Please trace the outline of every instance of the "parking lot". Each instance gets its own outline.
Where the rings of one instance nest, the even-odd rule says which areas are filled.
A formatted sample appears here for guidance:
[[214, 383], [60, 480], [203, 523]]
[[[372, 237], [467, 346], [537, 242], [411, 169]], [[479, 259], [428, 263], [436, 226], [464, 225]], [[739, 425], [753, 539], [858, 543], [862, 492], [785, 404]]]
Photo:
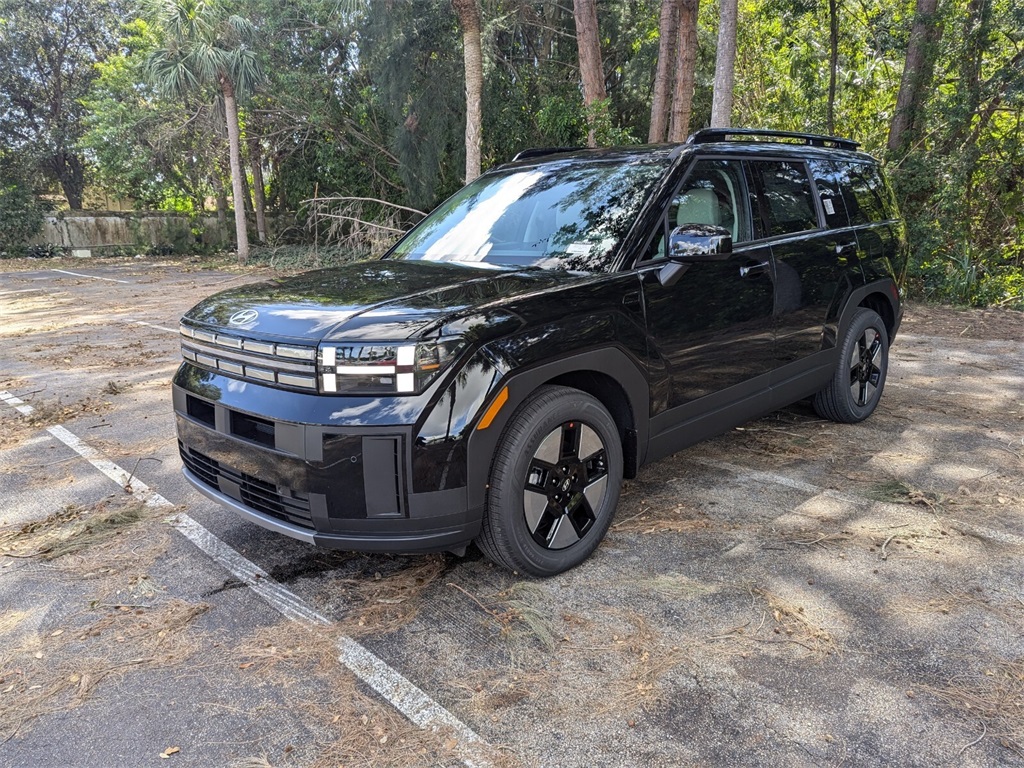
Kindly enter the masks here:
[[202, 296], [266, 276], [197, 268], [194, 263], [63, 261], [10, 265], [0, 278], [0, 766], [137, 766], [172, 761], [189, 766], [662, 766], [707, 765], [991, 766], [1024, 764], [1024, 318], [1009, 311], [959, 311], [912, 305], [892, 351], [888, 384], [878, 412], [862, 425], [821, 422], [805, 402], [647, 467], [628, 483], [607, 540], [583, 566], [547, 581], [526, 580], [490, 566], [479, 554], [399, 557], [320, 551], [244, 522], [193, 492], [181, 476], [168, 383], [179, 362], [177, 319]]

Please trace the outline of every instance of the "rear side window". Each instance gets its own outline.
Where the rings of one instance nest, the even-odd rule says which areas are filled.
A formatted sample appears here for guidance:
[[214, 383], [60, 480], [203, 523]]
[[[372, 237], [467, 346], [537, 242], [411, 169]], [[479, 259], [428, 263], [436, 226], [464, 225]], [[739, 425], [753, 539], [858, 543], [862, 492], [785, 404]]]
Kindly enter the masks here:
[[755, 239], [801, 232], [819, 227], [812, 196], [810, 181], [803, 163], [786, 161], [756, 161], [747, 163], [751, 188]]
[[877, 166], [869, 163], [853, 162], [842, 162], [837, 164], [842, 188], [843, 197], [847, 207], [851, 224], [856, 225], [888, 220], [889, 218], [885, 199], [888, 194]]

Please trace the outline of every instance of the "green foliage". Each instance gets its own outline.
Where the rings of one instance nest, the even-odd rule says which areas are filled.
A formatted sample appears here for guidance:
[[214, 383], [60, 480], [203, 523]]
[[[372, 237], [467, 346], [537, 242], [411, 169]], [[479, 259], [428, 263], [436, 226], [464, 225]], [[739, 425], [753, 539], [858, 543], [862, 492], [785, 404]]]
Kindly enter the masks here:
[[0, 154], [0, 251], [14, 251], [24, 246], [39, 233], [42, 226], [44, 213], [38, 200], [24, 180], [27, 174], [15, 159]]
[[50, 0], [0, 0], [0, 152], [16, 152], [50, 183], [60, 185], [71, 208], [81, 208], [85, 183], [86, 163], [77, 147], [86, 110], [81, 101], [95, 76], [94, 64], [103, 60], [115, 43], [112, 32], [122, 12], [116, 0], [73, 0], [57, 3]]

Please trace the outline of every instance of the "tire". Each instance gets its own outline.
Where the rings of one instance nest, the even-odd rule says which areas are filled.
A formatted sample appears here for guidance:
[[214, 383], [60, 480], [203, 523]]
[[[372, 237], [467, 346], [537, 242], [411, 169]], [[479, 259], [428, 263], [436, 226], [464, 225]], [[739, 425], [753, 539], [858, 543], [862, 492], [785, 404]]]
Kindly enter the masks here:
[[857, 309], [841, 344], [835, 372], [829, 384], [815, 395], [813, 403], [816, 412], [824, 418], [840, 423], [857, 423], [867, 418], [875, 409], [883, 392], [888, 366], [888, 339], [886, 327], [879, 315], [872, 310], [862, 307]]
[[509, 570], [539, 577], [552, 576], [578, 565], [595, 550], [607, 532], [617, 504], [623, 476], [622, 446], [617, 424], [597, 399], [581, 391], [565, 387], [549, 386], [539, 388], [515, 413], [502, 436], [492, 462], [486, 510], [477, 546], [490, 561]]

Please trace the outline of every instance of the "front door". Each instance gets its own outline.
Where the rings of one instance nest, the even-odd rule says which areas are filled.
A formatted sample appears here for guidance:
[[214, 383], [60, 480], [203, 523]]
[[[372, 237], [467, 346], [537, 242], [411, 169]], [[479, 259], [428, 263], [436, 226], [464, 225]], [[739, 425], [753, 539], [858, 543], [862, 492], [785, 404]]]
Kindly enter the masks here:
[[[748, 397], [764, 386], [770, 369], [773, 343], [771, 321], [774, 304], [770, 249], [752, 242], [743, 168], [738, 160], [703, 159], [694, 163], [660, 223], [660, 233], [653, 238], [645, 261], [639, 265], [646, 314], [652, 386], [652, 431], [670, 429], [724, 404]], [[658, 276], [665, 264], [665, 245], [672, 228], [692, 223], [723, 227], [733, 235], [733, 252], [727, 260], [696, 263], [685, 266], [685, 272], [675, 283], [664, 286]]]

